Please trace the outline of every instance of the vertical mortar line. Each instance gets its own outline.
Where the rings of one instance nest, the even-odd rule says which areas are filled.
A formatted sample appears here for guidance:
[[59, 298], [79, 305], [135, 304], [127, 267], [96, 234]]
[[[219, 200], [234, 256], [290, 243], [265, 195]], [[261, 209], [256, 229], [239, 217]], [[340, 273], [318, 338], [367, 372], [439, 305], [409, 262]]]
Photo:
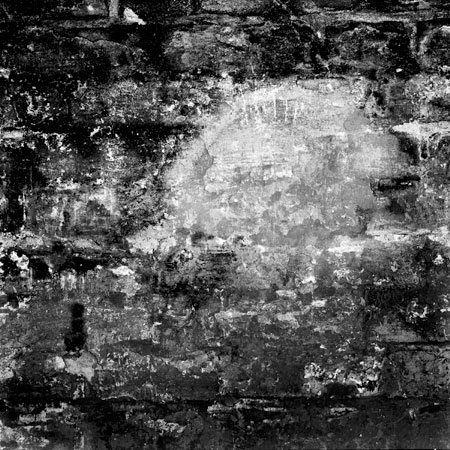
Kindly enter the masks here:
[[411, 53], [414, 58], [417, 58], [419, 51], [420, 44], [418, 36], [418, 27], [417, 22], [413, 22], [411, 23], [405, 22], [405, 26], [407, 30], [409, 35], [410, 49]]
[[298, 112], [299, 106], [298, 101], [299, 100], [295, 101], [294, 113], [293, 120], [293, 124], [295, 123], [297, 119]]
[[109, 0], [108, 5], [108, 9], [109, 17], [111, 20], [116, 19], [119, 17], [119, 0]]
[[276, 101], [276, 98], [274, 93], [273, 95], [273, 114], [275, 121], [277, 117]]
[[199, 12], [199, 11], [201, 7], [201, 0], [191, 0], [191, 3], [192, 13], [196, 14], [195, 13]]

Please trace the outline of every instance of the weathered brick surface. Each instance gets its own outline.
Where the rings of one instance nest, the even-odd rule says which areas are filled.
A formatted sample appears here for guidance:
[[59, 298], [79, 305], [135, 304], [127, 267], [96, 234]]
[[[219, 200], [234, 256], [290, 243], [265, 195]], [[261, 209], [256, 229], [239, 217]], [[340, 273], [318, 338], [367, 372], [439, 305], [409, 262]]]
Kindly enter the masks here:
[[[85, 2], [4, 3], [0, 12], [1, 57], [0, 62], [0, 226], [1, 230], [0, 353], [0, 446], [7, 448], [234, 448], [445, 447], [448, 443], [449, 320], [449, 146], [448, 4], [436, 1], [186, 1], [130, 2], [119, 9], [119, 18], [109, 21], [107, 4], [90, 0]], [[126, 19], [122, 8], [131, 8], [140, 20]]]

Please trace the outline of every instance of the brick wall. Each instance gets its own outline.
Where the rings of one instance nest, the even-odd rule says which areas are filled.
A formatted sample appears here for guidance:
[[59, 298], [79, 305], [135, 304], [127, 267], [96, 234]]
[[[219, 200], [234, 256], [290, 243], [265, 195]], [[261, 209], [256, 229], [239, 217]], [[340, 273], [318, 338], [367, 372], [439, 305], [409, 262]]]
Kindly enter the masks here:
[[123, 2], [118, 9], [95, 0], [30, 2], [3, 2], [0, 11], [1, 54], [0, 65], [1, 150], [0, 221], [1, 233], [0, 350], [1, 445], [10, 448], [216, 448], [445, 447], [448, 443], [449, 346], [447, 337], [450, 295], [448, 268], [450, 255], [448, 142], [450, 12], [446, 1], [332, 1], [230, 0]]

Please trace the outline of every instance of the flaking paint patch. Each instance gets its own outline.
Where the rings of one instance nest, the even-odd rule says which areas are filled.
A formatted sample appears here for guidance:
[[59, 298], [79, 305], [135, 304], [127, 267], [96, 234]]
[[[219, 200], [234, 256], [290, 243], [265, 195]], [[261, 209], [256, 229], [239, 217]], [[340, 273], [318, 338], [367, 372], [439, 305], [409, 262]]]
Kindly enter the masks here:
[[95, 369], [97, 365], [96, 358], [91, 354], [85, 351], [82, 351], [80, 356], [76, 357], [70, 357], [64, 358], [65, 370], [70, 374], [83, 376], [90, 383], [95, 374]]
[[[157, 244], [159, 252], [164, 250], [153, 235], [156, 231], [159, 241], [170, 240], [174, 245], [183, 245], [176, 229], [198, 229], [207, 234], [226, 239], [235, 236], [246, 236], [250, 247], [264, 246], [272, 250], [276, 248], [295, 249], [305, 238], [305, 230], [314, 236], [314, 224], [333, 229], [358, 229], [358, 219], [355, 213], [356, 208], [376, 208], [372, 192], [368, 188], [370, 177], [391, 172], [406, 162], [396, 147], [396, 139], [372, 129], [369, 121], [355, 108], [364, 92], [364, 83], [357, 79], [349, 81], [305, 81], [300, 87], [288, 83], [265, 87], [236, 98], [222, 114], [210, 119], [200, 139], [190, 144], [166, 176], [170, 188], [171, 211], [161, 228], [149, 228], [128, 239], [133, 248], [155, 253]], [[248, 258], [249, 253], [233, 246], [229, 247], [238, 253], [240, 263], [237, 270], [242, 281], [252, 278], [252, 284], [266, 286], [270, 276], [267, 269]], [[330, 251], [342, 254], [354, 252], [361, 254], [365, 242], [343, 235], [341, 247], [331, 247]], [[304, 293], [315, 291], [314, 275], [306, 274], [299, 283]], [[206, 153], [209, 163], [200, 175], [196, 168]], [[278, 195], [279, 201], [270, 200]], [[342, 175], [346, 181], [342, 184]]]

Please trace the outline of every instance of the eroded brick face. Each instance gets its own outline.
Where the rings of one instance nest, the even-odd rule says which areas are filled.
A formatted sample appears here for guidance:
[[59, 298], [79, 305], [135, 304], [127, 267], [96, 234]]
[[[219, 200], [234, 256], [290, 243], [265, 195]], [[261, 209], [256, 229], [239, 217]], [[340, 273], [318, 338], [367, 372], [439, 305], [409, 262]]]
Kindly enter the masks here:
[[105, 3], [91, 0], [31, 2], [24, 0], [0, 5], [0, 112], [0, 448], [117, 449], [401, 448], [448, 448], [450, 258], [448, 149], [450, 144], [448, 48], [450, 21], [446, 2], [399, 0], [395, 2], [222, 0]]

